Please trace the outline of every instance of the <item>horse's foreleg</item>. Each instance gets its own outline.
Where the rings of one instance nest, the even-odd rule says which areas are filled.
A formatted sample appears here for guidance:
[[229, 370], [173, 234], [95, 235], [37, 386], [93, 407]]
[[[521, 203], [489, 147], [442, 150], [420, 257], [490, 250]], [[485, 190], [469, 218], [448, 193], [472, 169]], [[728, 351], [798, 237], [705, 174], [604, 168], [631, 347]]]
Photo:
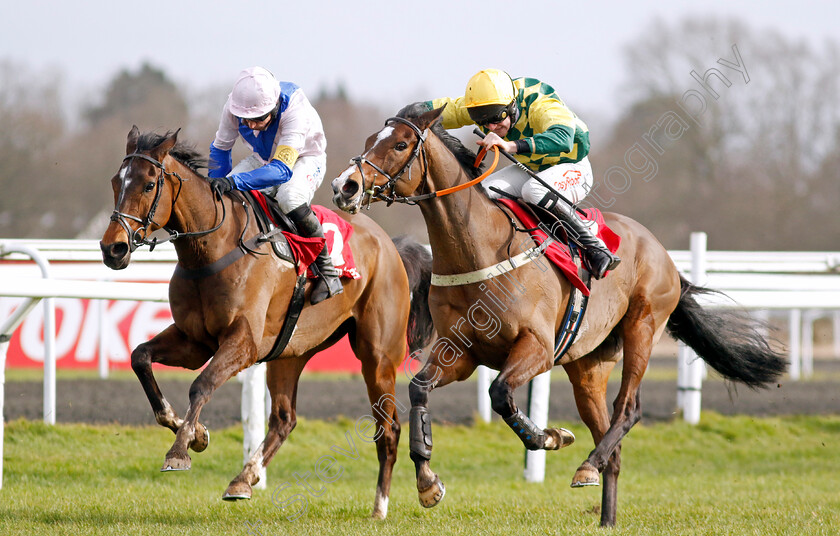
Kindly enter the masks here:
[[176, 433], [176, 439], [166, 456], [162, 471], [177, 470], [186, 470], [190, 468], [191, 460], [187, 452], [188, 448], [199, 446], [203, 440], [198, 434], [199, 430], [198, 419], [203, 407], [209, 400], [215, 390], [240, 371], [257, 362], [256, 346], [251, 335], [247, 320], [240, 316], [227, 330], [214, 357], [192, 384], [189, 392], [190, 404], [181, 426]]
[[[376, 424], [369, 437], [376, 442], [379, 470], [374, 507], [372, 517], [378, 519], [384, 519], [387, 515], [393, 468], [397, 458], [397, 452], [401, 430], [397, 408], [406, 409], [396, 399], [394, 390], [397, 364], [393, 362], [386, 356], [381, 356], [377, 359], [363, 360], [362, 370], [366, 383], [372, 411], [371, 416]], [[404, 351], [395, 355], [404, 355]]]
[[[197, 369], [209, 360], [212, 355], [206, 347], [197, 344], [189, 340], [182, 331], [173, 324], [149, 341], [136, 347], [131, 356], [131, 367], [138, 378], [152, 408], [157, 422], [177, 433], [183, 422], [163, 395], [153, 374], [152, 363], [159, 363], [169, 366]], [[206, 435], [206, 429], [200, 424], [201, 430], [201, 436]]]
[[230, 483], [222, 497], [225, 500], [250, 499], [252, 495], [252, 486], [259, 482], [260, 469], [267, 466], [296, 425], [296, 399], [299, 377], [307, 360], [302, 358], [288, 358], [269, 362], [267, 368], [267, 383], [271, 398], [271, 411], [268, 424], [268, 431], [264, 440], [245, 464], [241, 472]]
[[515, 390], [536, 376], [550, 369], [551, 362], [544, 347], [531, 332], [526, 332], [516, 340], [498, 376], [491, 384], [489, 391], [492, 409], [502, 417], [529, 450], [556, 450], [572, 444], [575, 439], [571, 431], [562, 428], [554, 429], [541, 429], [516, 406], [513, 394]]
[[429, 392], [434, 388], [443, 386], [453, 381], [466, 379], [475, 369], [475, 363], [463, 355], [448, 366], [441, 365], [434, 354], [417, 375], [413, 377], [409, 387], [411, 406], [409, 421], [410, 456], [415, 465], [418, 494], [421, 505], [428, 508], [437, 505], [445, 494], [445, 488], [438, 476], [429, 468], [432, 449], [431, 416], [427, 408]]

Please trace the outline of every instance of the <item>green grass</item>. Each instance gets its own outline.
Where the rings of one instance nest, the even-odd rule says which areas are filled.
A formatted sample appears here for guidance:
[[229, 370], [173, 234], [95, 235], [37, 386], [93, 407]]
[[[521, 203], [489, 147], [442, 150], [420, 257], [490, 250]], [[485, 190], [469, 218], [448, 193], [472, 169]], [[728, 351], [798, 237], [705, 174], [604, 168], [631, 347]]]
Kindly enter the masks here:
[[[188, 472], [164, 473], [157, 471], [174, 436], [162, 428], [72, 425], [49, 426], [20, 420], [8, 423], [5, 430], [5, 474], [0, 496], [0, 535], [216, 535], [340, 534], [345, 535], [608, 534], [612, 535], [725, 534], [839, 534], [840, 518], [840, 417], [750, 418], [703, 413], [701, 424], [693, 427], [680, 422], [636, 426], [625, 441], [619, 492], [618, 528], [606, 532], [598, 528], [600, 488], [569, 489], [574, 470], [591, 449], [591, 441], [581, 424], [558, 423], [573, 430], [579, 441], [561, 452], [548, 452], [546, 483], [529, 485], [522, 478], [523, 448], [501, 422], [471, 426], [435, 426], [433, 466], [448, 488], [442, 504], [428, 511], [418, 505], [405, 427], [393, 485], [388, 519], [382, 523], [368, 518], [372, 507], [377, 467], [375, 449], [354, 435], [353, 421], [302, 421], [269, 467], [268, 490], [256, 490], [253, 500], [229, 504], [219, 499], [227, 484], [242, 465], [240, 428], [212, 431], [209, 450], [193, 456], [193, 468]], [[286, 520], [297, 508], [278, 509], [271, 501], [272, 490], [310, 471], [325, 454], [335, 456], [343, 471], [337, 481], [325, 484], [310, 475], [322, 494], [308, 498], [308, 510], [295, 521]], [[332, 445], [347, 448], [348, 431], [359, 450], [359, 459], [349, 459], [331, 449]], [[292, 487], [278, 492], [278, 502], [304, 491]]]

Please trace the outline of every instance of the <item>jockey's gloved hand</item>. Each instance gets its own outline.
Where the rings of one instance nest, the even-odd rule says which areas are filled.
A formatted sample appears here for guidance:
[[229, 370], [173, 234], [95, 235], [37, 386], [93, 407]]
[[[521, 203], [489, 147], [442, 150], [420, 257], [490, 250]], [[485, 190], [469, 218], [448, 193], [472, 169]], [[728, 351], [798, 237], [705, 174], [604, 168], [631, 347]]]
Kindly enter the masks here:
[[208, 178], [211, 188], [216, 194], [220, 198], [226, 193], [232, 190], [234, 186], [233, 182], [230, 178], [226, 177], [220, 177], [216, 178]]

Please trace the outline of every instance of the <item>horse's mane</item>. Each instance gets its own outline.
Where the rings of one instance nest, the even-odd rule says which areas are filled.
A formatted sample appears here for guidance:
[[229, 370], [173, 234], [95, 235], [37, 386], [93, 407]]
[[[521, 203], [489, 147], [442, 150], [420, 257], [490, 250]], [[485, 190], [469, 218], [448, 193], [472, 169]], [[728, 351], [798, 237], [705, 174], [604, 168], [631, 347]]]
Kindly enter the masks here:
[[[478, 169], [474, 167], [476, 154], [464, 146], [460, 140], [445, 130], [442, 126], [440, 121], [436, 121], [431, 127], [432, 132], [438, 137], [456, 158], [466, 173], [472, 178], [477, 178], [483, 171], [484, 167], [483, 163]], [[396, 115], [399, 117], [412, 120], [429, 111], [428, 106], [423, 102], [416, 102], [403, 107]]]
[[[179, 141], [170, 151], [169, 154], [195, 172], [200, 174], [200, 169], [208, 167], [208, 160], [193, 146]], [[156, 147], [173, 133], [170, 131], [163, 135], [151, 132], [141, 134], [137, 143], [136, 151], [147, 151]]]

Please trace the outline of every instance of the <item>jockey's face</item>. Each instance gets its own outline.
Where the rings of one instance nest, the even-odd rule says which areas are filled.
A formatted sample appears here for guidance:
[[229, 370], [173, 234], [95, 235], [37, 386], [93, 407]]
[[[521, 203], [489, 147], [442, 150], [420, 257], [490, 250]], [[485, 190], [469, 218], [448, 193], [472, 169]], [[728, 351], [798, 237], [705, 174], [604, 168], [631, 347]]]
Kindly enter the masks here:
[[245, 125], [252, 130], [263, 131], [266, 129], [271, 121], [272, 116], [270, 113], [262, 117], [253, 119], [242, 118], [242, 120]]
[[511, 126], [511, 119], [509, 115], [501, 121], [497, 123], [489, 123], [485, 125], [487, 129], [502, 138], [506, 136]]

